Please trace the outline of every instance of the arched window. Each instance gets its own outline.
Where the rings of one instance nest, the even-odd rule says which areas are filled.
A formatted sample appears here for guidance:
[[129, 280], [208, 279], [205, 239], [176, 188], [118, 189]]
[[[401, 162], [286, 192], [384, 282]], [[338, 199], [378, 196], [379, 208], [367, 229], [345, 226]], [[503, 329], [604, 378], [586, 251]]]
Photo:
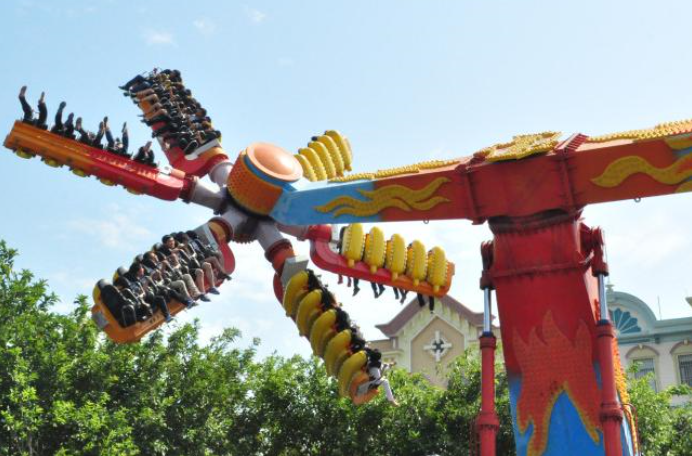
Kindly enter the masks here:
[[671, 352], [676, 369], [677, 378], [679, 384], [686, 384], [692, 387], [692, 343], [688, 340], [681, 342], [674, 346]]
[[678, 355], [678, 365], [680, 373], [681, 383], [684, 383], [692, 387], [692, 354], [687, 354], [683, 355]]
[[652, 373], [650, 377], [649, 384], [654, 391], [658, 391], [658, 352], [651, 347], [644, 345], [638, 345], [627, 352], [626, 357], [628, 362], [628, 366], [637, 365], [637, 371], [635, 374], [635, 378], [642, 378]]

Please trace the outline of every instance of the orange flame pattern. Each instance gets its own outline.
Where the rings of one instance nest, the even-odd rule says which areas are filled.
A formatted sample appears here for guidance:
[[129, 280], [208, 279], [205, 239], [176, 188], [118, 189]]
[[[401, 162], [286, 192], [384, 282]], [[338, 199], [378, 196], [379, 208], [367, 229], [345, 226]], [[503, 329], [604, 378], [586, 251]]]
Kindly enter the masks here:
[[551, 312], [547, 312], [543, 320], [542, 330], [543, 340], [539, 338], [534, 327], [530, 332], [527, 343], [523, 341], [515, 329], [513, 339], [514, 349], [522, 374], [522, 386], [517, 405], [517, 422], [520, 432], [525, 433], [533, 421], [533, 433], [528, 444], [527, 456], [538, 456], [544, 453], [548, 440], [549, 423], [554, 404], [561, 393], [566, 392], [575, 407], [588, 434], [595, 443], [599, 444], [599, 410], [600, 394], [593, 367], [591, 336], [585, 323], [580, 321], [573, 343], [568, 339], [555, 324]]

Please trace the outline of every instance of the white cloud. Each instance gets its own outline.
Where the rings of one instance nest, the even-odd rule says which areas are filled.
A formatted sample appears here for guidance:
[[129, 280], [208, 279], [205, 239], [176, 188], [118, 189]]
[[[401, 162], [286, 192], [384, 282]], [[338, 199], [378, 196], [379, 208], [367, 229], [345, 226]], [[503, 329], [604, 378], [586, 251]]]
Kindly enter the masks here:
[[216, 32], [217, 28], [216, 24], [208, 19], [204, 18], [200, 18], [193, 21], [193, 25], [202, 35], [209, 36], [213, 35]]
[[50, 274], [46, 278], [52, 286], [68, 286], [74, 288], [89, 290], [93, 287], [95, 282], [94, 282], [93, 278], [75, 275], [72, 271], [60, 271]]
[[154, 45], [174, 45], [175, 43], [173, 35], [170, 32], [159, 30], [148, 29], [143, 32], [143, 37], [147, 45], [153, 46]]
[[137, 222], [138, 217], [137, 212], [131, 209], [125, 210], [114, 204], [105, 209], [100, 218], [80, 218], [66, 222], [65, 228], [97, 239], [100, 245], [116, 250], [139, 251], [143, 240], [150, 239], [152, 235], [151, 231]]
[[256, 9], [251, 8], [247, 6], [245, 6], [245, 12], [246, 16], [250, 19], [250, 21], [256, 24], [258, 24], [264, 21], [267, 17], [265, 13]]
[[67, 313], [74, 310], [74, 300], [78, 294], [84, 294], [89, 296], [94, 287], [96, 281], [93, 277], [85, 276], [81, 272], [72, 270], [66, 270], [49, 273], [45, 277], [48, 282], [50, 290], [56, 293], [60, 300], [54, 305], [53, 310], [62, 313]]

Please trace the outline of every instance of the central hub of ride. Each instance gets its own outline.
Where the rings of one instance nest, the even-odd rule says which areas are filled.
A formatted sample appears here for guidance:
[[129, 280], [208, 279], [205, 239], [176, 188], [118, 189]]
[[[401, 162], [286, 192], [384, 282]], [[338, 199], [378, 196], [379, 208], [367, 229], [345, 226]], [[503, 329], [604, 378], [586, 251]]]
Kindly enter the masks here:
[[303, 177], [303, 171], [298, 160], [288, 152], [277, 146], [266, 143], [253, 143], [240, 153], [228, 177], [227, 184], [228, 191], [236, 203], [245, 209], [253, 213], [265, 216], [270, 214], [285, 187], [297, 181]]

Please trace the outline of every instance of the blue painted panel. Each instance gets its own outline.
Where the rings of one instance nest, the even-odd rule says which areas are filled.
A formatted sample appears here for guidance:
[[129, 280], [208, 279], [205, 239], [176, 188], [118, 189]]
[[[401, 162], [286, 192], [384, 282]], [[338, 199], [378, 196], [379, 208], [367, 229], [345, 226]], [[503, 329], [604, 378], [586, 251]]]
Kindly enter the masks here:
[[291, 225], [326, 224], [362, 222], [375, 222], [380, 221], [380, 217], [376, 215], [365, 217], [360, 217], [349, 215], [342, 215], [335, 218], [332, 213], [317, 212], [314, 208], [325, 204], [340, 196], [349, 196], [359, 200], [366, 200], [357, 190], [364, 190], [369, 191], [374, 190], [374, 182], [367, 180], [344, 183], [334, 183], [330, 184], [322, 182], [314, 183], [307, 181], [300, 181], [294, 185], [295, 190], [285, 189], [270, 215], [273, 219], [281, 223]]
[[[578, 412], [565, 392], [558, 396], [551, 414], [547, 445], [543, 456], [602, 456], [605, 454], [602, 434], [599, 430], [599, 442], [595, 443], [588, 434], [585, 429]], [[517, 375], [509, 375], [510, 402], [513, 428], [518, 456], [526, 456], [529, 442], [534, 430], [532, 422], [524, 434], [519, 433], [516, 416], [516, 406], [521, 390], [521, 377]], [[631, 433], [627, 424], [624, 421], [621, 434], [624, 456], [633, 456]], [[596, 366], [596, 373], [600, 384], [600, 372]]]
[[521, 377], [517, 375], [508, 374], [508, 379], [510, 398], [510, 405], [511, 411], [513, 432], [515, 439], [515, 443], [517, 452], [517, 456], [526, 456], [529, 439], [533, 433], [533, 424], [530, 424], [527, 430], [524, 434], [521, 434], [518, 429], [516, 408], [521, 388]]
[[[599, 432], [599, 440], [598, 445], [593, 441], [586, 431], [578, 413], [567, 394], [563, 392], [558, 397], [554, 405], [551, 415], [546, 450], [542, 456], [604, 456], [602, 437]], [[510, 394], [510, 400], [517, 455], [522, 456], [527, 456], [529, 441], [533, 433], [533, 425], [532, 423], [524, 434], [519, 434], [516, 416], [516, 405], [521, 389], [521, 381], [519, 377], [509, 380]]]

